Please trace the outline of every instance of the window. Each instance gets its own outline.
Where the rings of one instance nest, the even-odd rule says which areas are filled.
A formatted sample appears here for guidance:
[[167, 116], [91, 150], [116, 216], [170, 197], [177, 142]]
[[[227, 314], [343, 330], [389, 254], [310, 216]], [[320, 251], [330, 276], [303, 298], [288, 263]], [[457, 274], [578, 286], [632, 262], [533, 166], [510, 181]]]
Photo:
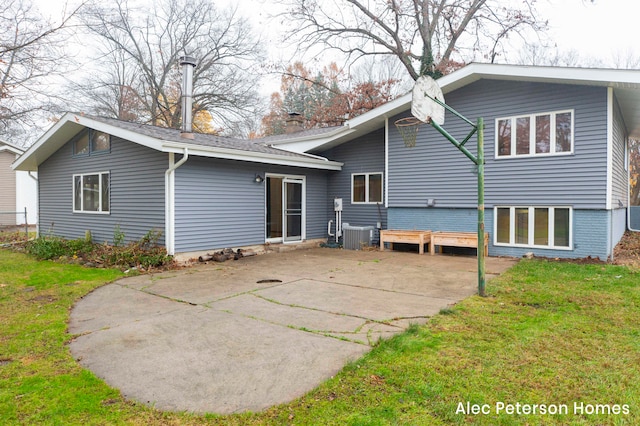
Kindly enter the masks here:
[[95, 153], [100, 152], [108, 152], [110, 149], [110, 135], [106, 133], [97, 131], [90, 130], [91, 142], [91, 152]]
[[352, 203], [381, 203], [383, 198], [383, 177], [382, 173], [364, 173], [362, 174], [352, 174]]
[[512, 157], [542, 155], [549, 155], [569, 153], [573, 152], [573, 110], [548, 113], [502, 118], [496, 120], [496, 157]]
[[74, 156], [83, 156], [101, 153], [105, 153], [110, 151], [110, 135], [104, 132], [97, 131], [92, 129], [89, 129], [83, 133], [73, 142], [73, 152]]
[[544, 248], [571, 249], [571, 207], [496, 207], [494, 210], [495, 214], [494, 245], [502, 245]]
[[87, 213], [109, 213], [110, 209], [110, 172], [103, 172], [102, 173], [75, 175], [73, 177], [73, 211]]
[[74, 142], [74, 155], [88, 155], [89, 153], [89, 135], [86, 131], [83, 135]]

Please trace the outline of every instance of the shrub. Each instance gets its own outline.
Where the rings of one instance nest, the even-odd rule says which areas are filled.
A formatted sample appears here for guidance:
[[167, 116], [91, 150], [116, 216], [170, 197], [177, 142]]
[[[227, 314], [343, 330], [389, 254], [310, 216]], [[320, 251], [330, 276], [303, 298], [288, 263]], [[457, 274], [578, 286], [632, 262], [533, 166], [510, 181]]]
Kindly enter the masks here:
[[68, 246], [65, 240], [57, 237], [41, 237], [30, 241], [26, 245], [26, 251], [40, 260], [47, 260], [61, 257], [67, 254], [69, 250]]
[[68, 240], [51, 236], [38, 238], [27, 243], [26, 248], [27, 252], [41, 260], [59, 259], [66, 257], [73, 259], [80, 259], [98, 265], [109, 267], [129, 268], [133, 267], [152, 268], [166, 267], [173, 264], [173, 258], [168, 255], [164, 247], [158, 246], [157, 242], [162, 234], [156, 230], [149, 231], [138, 241], [123, 245], [124, 234], [120, 232], [118, 228], [114, 233], [114, 245], [110, 246], [106, 244], [95, 244], [86, 238], [74, 240]]

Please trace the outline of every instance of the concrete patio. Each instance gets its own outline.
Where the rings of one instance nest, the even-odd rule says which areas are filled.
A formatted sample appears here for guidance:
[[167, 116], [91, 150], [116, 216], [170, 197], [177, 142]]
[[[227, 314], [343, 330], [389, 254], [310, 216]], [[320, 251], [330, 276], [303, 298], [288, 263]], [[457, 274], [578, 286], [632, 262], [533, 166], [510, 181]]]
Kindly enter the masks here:
[[[71, 314], [69, 333], [80, 335], [70, 342], [71, 353], [79, 362], [129, 398], [166, 410], [224, 413], [260, 410], [301, 396], [338, 372], [347, 362], [363, 355], [380, 339], [402, 331], [411, 323], [423, 323], [442, 309], [474, 294], [477, 289], [477, 258], [445, 255], [429, 256], [398, 252], [356, 251], [317, 248], [250, 257], [224, 263], [209, 263], [177, 271], [126, 278], [97, 289], [78, 302]], [[487, 279], [503, 272], [515, 262], [512, 258], [486, 258]]]

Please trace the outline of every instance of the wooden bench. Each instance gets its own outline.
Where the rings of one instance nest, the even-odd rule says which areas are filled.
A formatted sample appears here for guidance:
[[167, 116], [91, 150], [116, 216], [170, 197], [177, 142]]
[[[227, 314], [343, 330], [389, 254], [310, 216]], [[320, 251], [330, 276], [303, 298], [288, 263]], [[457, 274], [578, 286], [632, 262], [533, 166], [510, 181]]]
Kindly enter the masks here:
[[[431, 233], [430, 252], [432, 256], [435, 252], [435, 246], [450, 246], [461, 247], [478, 248], [478, 235], [474, 232], [447, 232], [437, 231]], [[485, 233], [485, 249], [484, 254], [488, 257], [488, 245], [489, 237], [488, 233]]]
[[397, 243], [418, 244], [419, 254], [424, 254], [424, 244], [431, 244], [431, 231], [427, 230], [380, 230], [380, 250], [384, 251], [385, 243], [390, 243], [390, 249], [393, 249], [393, 243]]

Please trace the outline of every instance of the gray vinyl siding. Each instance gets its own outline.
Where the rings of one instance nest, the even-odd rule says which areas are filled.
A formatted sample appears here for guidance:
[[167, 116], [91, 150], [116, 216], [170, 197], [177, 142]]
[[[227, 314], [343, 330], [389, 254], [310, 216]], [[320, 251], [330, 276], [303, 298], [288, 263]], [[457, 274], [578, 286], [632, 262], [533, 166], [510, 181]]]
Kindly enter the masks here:
[[640, 231], [640, 206], [630, 206], [629, 209], [630, 209], [629, 216], [629, 229], [633, 230], [634, 231]]
[[[504, 256], [521, 257], [530, 252], [539, 257], [556, 258], [584, 258], [588, 256], [605, 260], [611, 255], [611, 249], [619, 239], [620, 233], [618, 212], [623, 211], [591, 210], [573, 210], [573, 250], [564, 250], [524, 247], [494, 246], [493, 223], [493, 209], [486, 209], [485, 214], [485, 228], [489, 235], [489, 256]], [[421, 229], [437, 231], [477, 232], [477, 210], [457, 208], [448, 209], [428, 208], [389, 208], [389, 227], [395, 229]], [[614, 228], [614, 238], [613, 245], [610, 238], [612, 223]]]
[[[112, 242], [116, 224], [124, 232], [126, 241], [137, 240], [153, 228], [164, 233], [164, 173], [168, 166], [168, 155], [128, 141], [111, 137], [111, 152], [81, 157], [73, 157], [72, 142], [66, 144], [38, 167], [40, 235], [51, 234], [71, 239], [85, 237], [85, 230], [90, 230], [95, 242]], [[110, 214], [73, 213], [73, 187], [72, 176], [76, 174], [106, 172], [110, 172]], [[164, 244], [164, 235], [158, 243]]]
[[[474, 122], [480, 116], [484, 118], [485, 178], [485, 205], [489, 208], [495, 205], [571, 205], [575, 208], [588, 208], [601, 209], [606, 208], [607, 88], [488, 80], [481, 80], [445, 95], [446, 103]], [[389, 207], [425, 207], [428, 198], [436, 199], [436, 207], [458, 207], [471, 208], [477, 205], [477, 177], [472, 172], [474, 164], [429, 125], [423, 125], [419, 128], [416, 147], [406, 149], [396, 128], [391, 124], [389, 130]], [[557, 111], [574, 110], [574, 154], [566, 155], [495, 159], [495, 130], [497, 118]], [[459, 140], [463, 139], [471, 128], [447, 112], [444, 128]], [[477, 139], [475, 135], [465, 145], [472, 153], [477, 154]], [[401, 115], [390, 120], [392, 124]]]
[[628, 198], [628, 174], [625, 162], [626, 157], [625, 153], [627, 136], [626, 128], [622, 116], [618, 103], [614, 99], [613, 107], [612, 140], [612, 182], [611, 205], [613, 209], [627, 206]]
[[[16, 172], [11, 168], [11, 164], [16, 160], [16, 156], [14, 153], [7, 151], [0, 151], [0, 212], [16, 212]], [[16, 214], [0, 214], [0, 226], [16, 224]]]
[[192, 157], [176, 170], [175, 185], [175, 232], [176, 252], [186, 252], [264, 244], [266, 236], [265, 225], [265, 211], [266, 183], [254, 183], [255, 175], [259, 174], [264, 177], [268, 174], [306, 176], [306, 239], [326, 238], [327, 215], [326, 210], [327, 198], [326, 185], [327, 181], [326, 172], [306, 170], [294, 167], [270, 166], [262, 164]]
[[376, 226], [379, 221], [384, 230], [387, 225], [387, 213], [383, 203], [379, 204], [352, 204], [351, 199], [352, 173], [383, 173], [383, 194], [387, 179], [385, 175], [385, 129], [381, 129], [334, 148], [321, 154], [323, 156], [344, 163], [342, 171], [331, 174], [329, 178], [328, 193], [329, 199], [326, 207], [330, 218], [335, 218], [333, 202], [334, 198], [343, 198], [343, 205], [342, 222], [355, 226]]

